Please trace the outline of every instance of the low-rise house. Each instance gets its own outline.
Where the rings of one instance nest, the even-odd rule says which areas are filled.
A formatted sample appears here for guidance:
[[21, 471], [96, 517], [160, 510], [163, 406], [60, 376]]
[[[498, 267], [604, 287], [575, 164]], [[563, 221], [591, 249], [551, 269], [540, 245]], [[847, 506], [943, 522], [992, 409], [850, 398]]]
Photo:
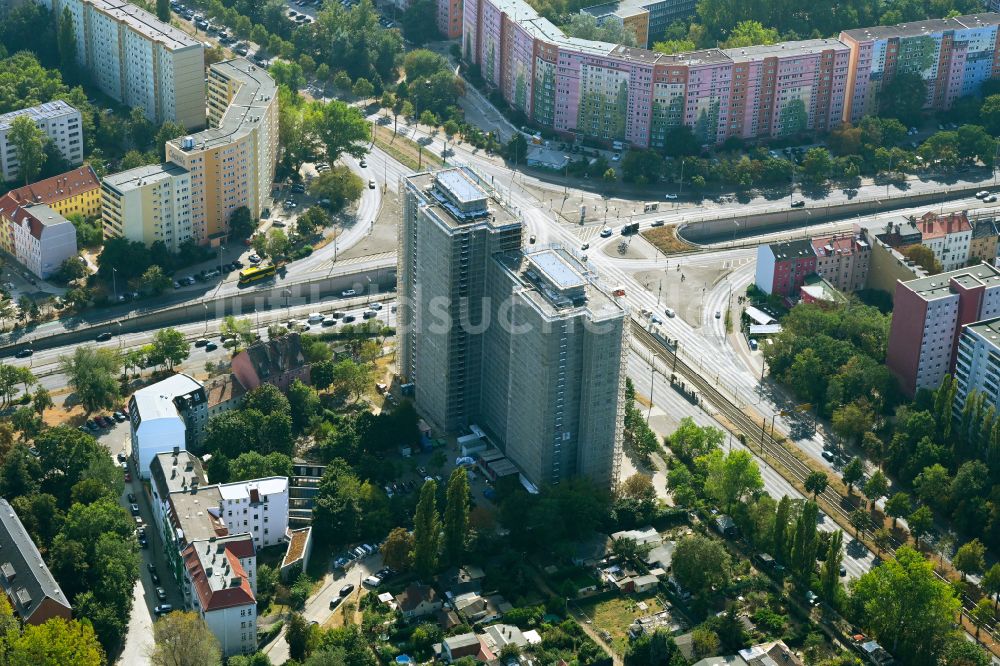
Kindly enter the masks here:
[[972, 236], [972, 227], [964, 211], [941, 215], [929, 211], [919, 218], [918, 225], [921, 229], [922, 237], [921, 244], [931, 249], [935, 256], [941, 263], [943, 271], [955, 270], [964, 266], [969, 258], [969, 247]]
[[443, 604], [436, 591], [428, 585], [412, 584], [394, 598], [400, 612], [405, 619], [410, 620], [426, 616], [436, 612], [442, 608]]
[[59, 617], [69, 621], [72, 617], [72, 609], [68, 600], [44, 562], [36, 545], [24, 527], [10, 503], [5, 499], [0, 498], [0, 587], [6, 595], [15, 615], [26, 625], [40, 625], [50, 619]]
[[293, 332], [275, 339], [255, 342], [246, 349], [234, 356], [231, 362], [232, 372], [248, 392], [265, 383], [273, 384], [284, 393], [295, 379], [310, 384], [310, 368], [302, 352], [299, 334]]
[[644, 593], [655, 589], [658, 583], [658, 579], [655, 575], [649, 574], [644, 575], [633, 578], [633, 591], [636, 593]]
[[811, 242], [807, 239], [796, 239], [768, 244], [763, 244], [758, 247], [756, 267], [755, 284], [763, 293], [789, 297], [795, 297], [806, 276], [816, 272], [817, 258]]
[[662, 538], [655, 528], [648, 526], [643, 528], [616, 532], [611, 535], [612, 540], [623, 539], [630, 539], [636, 542], [639, 546], [650, 544], [654, 546], [658, 545], [662, 542]]
[[480, 653], [481, 645], [479, 637], [474, 633], [471, 632], [445, 638], [442, 642], [442, 656], [447, 663], [451, 663], [456, 660], [468, 656], [475, 657]]
[[453, 604], [456, 612], [470, 624], [481, 624], [491, 622], [502, 618], [504, 614], [514, 607], [500, 595], [481, 596], [473, 592], [468, 592], [455, 597]]
[[741, 650], [736, 655], [705, 658], [695, 663], [694, 666], [803, 666], [803, 662], [780, 640], [754, 646]]
[[211, 380], [204, 385], [208, 409], [208, 420], [223, 413], [240, 407], [247, 390], [235, 375], [229, 374]]
[[522, 648], [529, 644], [524, 635], [517, 626], [504, 624], [494, 624], [486, 627], [482, 636], [482, 641], [485, 647], [495, 655], [499, 655], [507, 645], [513, 645]]
[[133, 455], [140, 477], [147, 480], [150, 475], [150, 465], [156, 454], [178, 450], [185, 450], [198, 441], [207, 423], [208, 413], [206, 396], [202, 384], [186, 374], [178, 374], [139, 390], [129, 399], [129, 412]]
[[442, 588], [447, 590], [452, 596], [466, 593], [467, 592], [480, 592], [482, 588], [482, 582], [485, 578], [485, 573], [480, 567], [473, 565], [466, 565], [466, 566], [455, 568], [451, 568], [441, 575], [440, 580]]

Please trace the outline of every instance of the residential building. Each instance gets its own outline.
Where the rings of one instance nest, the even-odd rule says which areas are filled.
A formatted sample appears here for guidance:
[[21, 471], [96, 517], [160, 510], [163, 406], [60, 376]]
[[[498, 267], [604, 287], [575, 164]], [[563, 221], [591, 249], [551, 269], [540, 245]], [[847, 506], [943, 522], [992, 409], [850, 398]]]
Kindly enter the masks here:
[[14, 204], [11, 199], [4, 197], [0, 199], [0, 224], [3, 249], [15, 257], [20, 264], [38, 278], [45, 279], [58, 272], [63, 262], [77, 253], [75, 226], [47, 205], [39, 204], [22, 206]]
[[191, 202], [191, 176], [187, 170], [171, 162], [156, 165], [144, 166], [107, 176], [101, 186], [103, 227], [105, 237], [116, 237], [142, 243], [149, 246], [158, 241], [163, 242], [169, 251], [177, 253], [182, 243], [192, 237]]
[[83, 163], [83, 132], [80, 112], [62, 100], [54, 101], [0, 115], [0, 181], [13, 181], [20, 177], [20, 166], [15, 148], [8, 138], [8, 133], [15, 118], [22, 116], [30, 117], [71, 167]]
[[238, 408], [242, 403], [247, 390], [235, 375], [231, 374], [213, 379], [204, 385], [208, 407], [208, 420], [230, 410]]
[[610, 21], [622, 26], [632, 32], [636, 37], [637, 46], [648, 49], [656, 42], [664, 40], [667, 27], [675, 21], [694, 16], [696, 3], [692, 0], [617, 0], [580, 9], [581, 13], [592, 15], [597, 19], [598, 26]]
[[66, 216], [77, 214], [89, 219], [96, 218], [100, 213], [101, 197], [100, 193], [101, 181], [89, 164], [77, 169], [11, 190], [0, 199], [0, 208], [9, 208], [34, 204], [45, 204], [61, 215]]
[[609, 489], [617, 479], [623, 417], [625, 309], [597, 283], [597, 276], [570, 252], [557, 248], [540, 248], [528, 253], [520, 252], [522, 222], [491, 193], [491, 189], [471, 170], [456, 168], [414, 175], [404, 178], [404, 200], [398, 270], [400, 288], [401, 366], [405, 380], [413, 383], [418, 408], [434, 426], [452, 432], [478, 423], [530, 485], [539, 486], [580, 474]]
[[463, 0], [437, 0], [436, 11], [437, 27], [440, 34], [444, 37], [450, 40], [460, 38], [462, 30], [462, 20]]
[[482, 636], [484, 646], [488, 651], [494, 655], [499, 655], [508, 645], [512, 645], [522, 649], [528, 645], [528, 640], [519, 628], [515, 625], [501, 624], [495, 624], [486, 627]]
[[473, 632], [466, 633], [447, 637], [442, 641], [442, 656], [446, 663], [451, 663], [465, 656], [475, 657], [480, 654], [481, 646], [479, 637]]
[[534, 124], [552, 129], [569, 139], [584, 137], [640, 147], [664, 148], [671, 128], [686, 125], [706, 144], [720, 143], [731, 137], [754, 139], [827, 131], [845, 120], [856, 120], [873, 111], [883, 77], [897, 69], [916, 68], [929, 83], [927, 108], [948, 109], [955, 98], [976, 94], [982, 82], [993, 77], [999, 14], [991, 13], [842, 32], [840, 39], [816, 39], [732, 49], [712, 49], [667, 55], [646, 50], [648, 43], [656, 40], [671, 11], [687, 12], [688, 2], [643, 3], [639, 0], [625, 0], [584, 9], [601, 21], [614, 20], [635, 29], [642, 49], [569, 37], [523, 0], [468, 0], [463, 7], [462, 51], [466, 59], [478, 65], [485, 80]]
[[241, 58], [212, 64], [208, 71], [208, 112], [209, 128], [199, 133], [169, 141], [166, 145], [166, 159], [190, 172], [192, 234], [200, 244], [220, 242], [228, 233], [228, 219], [234, 210], [246, 206], [254, 218], [258, 218], [268, 199], [277, 161], [278, 141], [278, 109], [277, 86], [265, 70]]
[[404, 619], [408, 621], [434, 613], [442, 608], [443, 602], [434, 589], [430, 586], [414, 583], [409, 585], [400, 593], [393, 598]]
[[141, 108], [148, 119], [156, 125], [171, 120], [191, 130], [205, 125], [204, 46], [202, 42], [179, 29], [160, 21], [152, 14], [123, 0], [40, 0], [58, 18], [68, 9], [73, 23], [78, 65], [89, 74], [90, 80], [105, 94], [130, 108]]
[[199, 613], [219, 641], [225, 656], [250, 653], [256, 650], [256, 558], [258, 549], [287, 541], [288, 507], [288, 478], [271, 477], [227, 484], [210, 484], [199, 459], [189, 452], [177, 449], [156, 455], [151, 464], [151, 489], [154, 520], [166, 546], [166, 556], [171, 572], [181, 584], [186, 607]]
[[247, 393], [266, 383], [272, 384], [285, 393], [293, 381], [298, 380], [310, 384], [310, 368], [302, 352], [300, 337], [296, 331], [278, 338], [255, 342], [232, 358], [231, 362], [232, 374]]
[[921, 231], [921, 244], [931, 249], [935, 256], [941, 264], [944, 271], [950, 271], [965, 266], [969, 257], [969, 248], [972, 235], [972, 228], [965, 211], [939, 215], [933, 212], [927, 212], [916, 221]]
[[861, 235], [836, 235], [811, 239], [813, 250], [816, 256], [815, 272], [837, 289], [846, 293], [852, 293], [865, 288], [868, 276], [871, 253], [871, 245]]
[[789, 297], [797, 296], [799, 288], [804, 284], [806, 276], [817, 272], [817, 256], [812, 242], [808, 238], [758, 245], [755, 285], [765, 293]]
[[11, 504], [5, 499], [0, 498], [0, 588], [5, 593], [14, 613], [26, 625], [40, 625], [53, 618], [72, 619], [72, 609], [67, 598], [47, 567], [36, 545], [20, 520]]
[[966, 325], [962, 329], [959, 339], [955, 365], [955, 377], [957, 385], [954, 408], [956, 415], [960, 414], [970, 394], [976, 392], [984, 397], [987, 405], [991, 405], [996, 409], [1000, 409], [1000, 318], [993, 318]]
[[912, 397], [919, 388], [936, 389], [945, 375], [953, 371], [959, 336], [964, 325], [1000, 316], [1000, 270], [989, 264], [974, 266], [906, 282], [897, 282], [894, 297], [894, 307], [887, 349], [886, 364], [899, 380], [903, 393]]
[[1000, 233], [995, 220], [984, 219], [972, 222], [972, 233], [969, 243], [969, 253], [968, 262], [972, 264], [981, 262], [994, 263], [1000, 252]]
[[997, 73], [997, 49], [999, 14], [986, 12], [980, 14], [941, 19], [928, 19], [896, 25], [859, 28], [842, 32], [839, 39], [852, 50], [848, 87], [850, 91], [843, 119], [855, 123], [866, 115], [873, 115], [879, 111], [880, 91], [900, 73], [917, 73], [926, 84], [925, 110], [946, 110], [958, 98], [977, 94], [982, 83], [995, 77]]
[[201, 383], [186, 374], [178, 374], [137, 391], [129, 399], [129, 413], [133, 457], [140, 477], [144, 479], [150, 478], [150, 465], [157, 454], [178, 450], [182, 451], [198, 442], [207, 424], [207, 403], [205, 391]]

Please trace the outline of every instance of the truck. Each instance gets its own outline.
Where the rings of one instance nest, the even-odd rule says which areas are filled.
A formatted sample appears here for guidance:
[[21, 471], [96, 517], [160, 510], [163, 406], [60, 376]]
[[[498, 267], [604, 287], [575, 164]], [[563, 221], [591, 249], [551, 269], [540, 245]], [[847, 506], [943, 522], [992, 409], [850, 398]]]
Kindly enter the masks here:
[[630, 236], [639, 233], [639, 222], [634, 223], [628, 224], [623, 226], [620, 232], [622, 236]]

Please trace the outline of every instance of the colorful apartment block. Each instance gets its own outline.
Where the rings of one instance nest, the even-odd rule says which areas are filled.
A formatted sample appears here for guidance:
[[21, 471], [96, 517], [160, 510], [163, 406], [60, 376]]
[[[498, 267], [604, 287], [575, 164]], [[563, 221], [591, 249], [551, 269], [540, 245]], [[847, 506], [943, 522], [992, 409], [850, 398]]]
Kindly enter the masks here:
[[757, 287], [766, 293], [788, 297], [797, 295], [799, 289], [804, 283], [807, 276], [817, 272], [817, 258], [812, 242], [807, 239], [797, 239], [758, 246], [755, 283]]
[[852, 293], [863, 289], [866, 284], [870, 267], [871, 245], [860, 235], [847, 234], [815, 238], [811, 241], [816, 257], [816, 272], [837, 290], [846, 293]]
[[849, 30], [841, 33], [840, 40], [851, 49], [851, 74], [845, 119], [854, 122], [878, 110], [879, 93], [899, 73], [918, 73], [928, 86], [924, 109], [948, 109], [955, 99], [977, 93], [982, 82], [995, 77], [998, 67], [998, 27], [1000, 16], [994, 12], [946, 19], [931, 19], [892, 26], [882, 26]]
[[100, 180], [92, 168], [88, 165], [53, 177], [11, 190], [3, 197], [18, 205], [45, 204], [63, 216], [78, 214], [88, 218], [96, 218], [100, 213], [101, 198], [100, 193]]
[[437, 0], [436, 11], [437, 27], [440, 34], [448, 39], [456, 39], [460, 37], [462, 33], [462, 20], [463, 0]]
[[636, 37], [636, 45], [645, 48], [651, 48], [653, 43], [664, 40], [667, 29], [672, 22], [694, 16], [696, 5], [695, 0], [615, 0], [581, 9], [581, 13], [594, 16], [599, 26], [609, 22], [614, 22], [632, 32]]
[[[664, 148], [670, 128], [686, 125], [706, 144], [720, 143], [731, 137], [756, 139], [826, 131], [846, 120], [871, 112], [870, 99], [878, 95], [872, 87], [884, 69], [875, 70], [863, 30], [844, 32], [840, 39], [817, 39], [733, 49], [713, 49], [669, 55], [604, 42], [570, 38], [523, 0], [468, 0], [465, 4], [462, 37], [464, 58], [479, 65], [483, 78], [535, 124], [551, 128], [569, 138], [584, 136], [609, 142], [620, 141], [638, 147]], [[937, 64], [931, 70], [921, 69], [922, 76], [934, 78], [928, 97], [928, 108], [947, 108], [956, 97], [975, 93], [982, 81], [994, 77], [997, 29], [1000, 13], [930, 22], [941, 37]], [[921, 22], [872, 31], [889, 30], [921, 37], [906, 44], [906, 63], [918, 59], [917, 43], [929, 52], [935, 40]], [[632, 12], [601, 5], [585, 11], [606, 20], [613, 14], [624, 23]]]

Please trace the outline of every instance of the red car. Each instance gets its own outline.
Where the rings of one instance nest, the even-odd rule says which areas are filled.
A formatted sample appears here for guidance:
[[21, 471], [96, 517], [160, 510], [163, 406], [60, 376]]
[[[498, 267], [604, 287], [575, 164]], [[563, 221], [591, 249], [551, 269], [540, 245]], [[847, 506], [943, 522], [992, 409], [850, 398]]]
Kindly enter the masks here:
[[126, 470], [124, 473], [124, 481], [128, 483], [129, 481], [130, 483], [132, 479], [130, 471]]

